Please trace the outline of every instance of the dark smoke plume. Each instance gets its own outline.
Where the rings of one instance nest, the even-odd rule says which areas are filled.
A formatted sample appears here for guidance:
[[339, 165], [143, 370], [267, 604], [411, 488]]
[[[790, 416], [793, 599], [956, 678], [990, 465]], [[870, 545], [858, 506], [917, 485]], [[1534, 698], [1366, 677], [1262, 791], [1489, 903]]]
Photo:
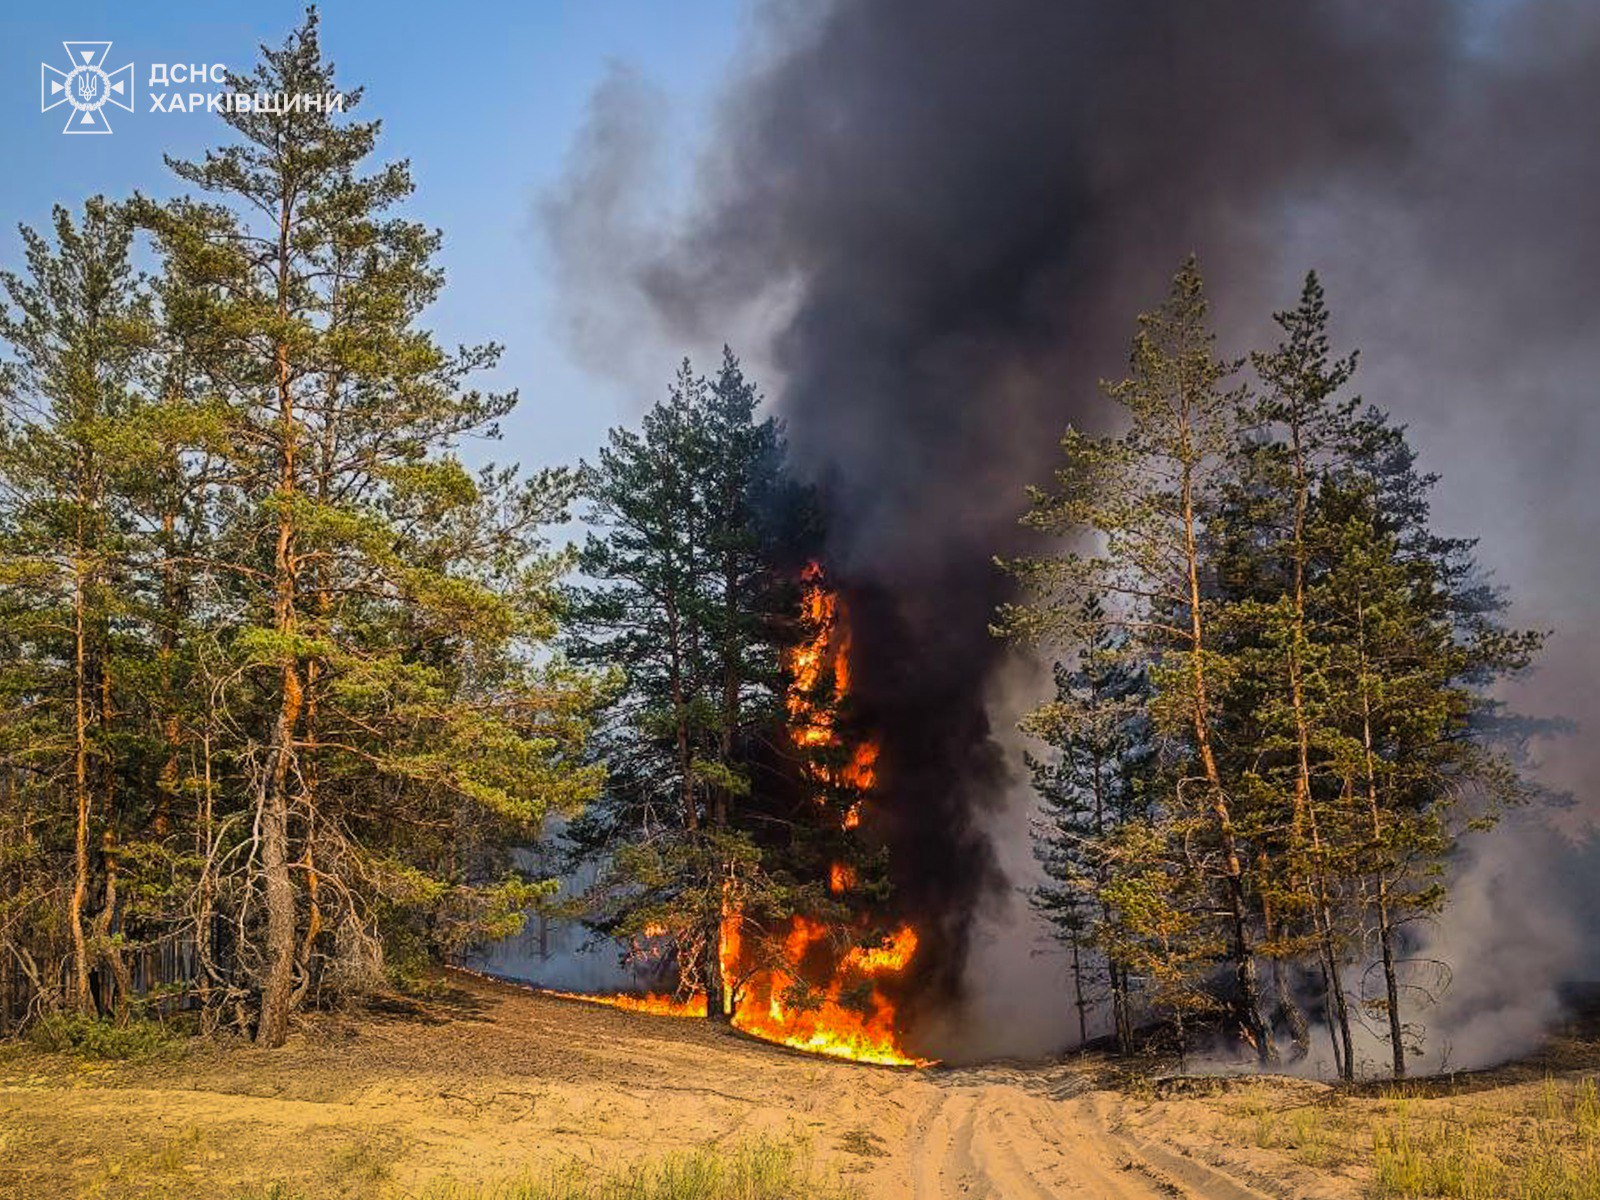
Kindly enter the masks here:
[[[1597, 445], [1600, 139], [1600, 12], [1580, 3], [1329, 0], [844, 0], [768, 21], [751, 70], [730, 84], [685, 213], [662, 214], [644, 168], [653, 117], [622, 76], [604, 87], [568, 179], [544, 203], [564, 309], [584, 344], [637, 348], [651, 326], [664, 347], [650, 387], [681, 347], [735, 340], [767, 368], [798, 459], [826, 488], [836, 568], [855, 584], [862, 697], [886, 730], [883, 820], [897, 856], [902, 898], [933, 934], [918, 993], [944, 1008], [963, 995], [972, 1015], [1005, 1013], [1003, 1037], [952, 1042], [961, 1021], [923, 1026], [936, 1051], [1042, 1050], [1064, 1031], [1066, 1004], [1028, 959], [1032, 935], [1010, 898], [1027, 813], [999, 745], [1019, 711], [1005, 653], [985, 629], [1003, 586], [990, 560], [1017, 547], [1022, 485], [1043, 478], [1067, 421], [1097, 422], [1096, 378], [1120, 373], [1134, 313], [1156, 301], [1183, 254], [1201, 254], [1225, 348], [1260, 345], [1308, 266], [1323, 272], [1342, 342], [1363, 346], [1362, 391], [1412, 424], [1428, 465], [1446, 472], [1439, 513], [1451, 531], [1484, 533], [1483, 555], [1525, 602], [1517, 618], [1570, 631], [1551, 651], [1560, 664], [1517, 698], [1528, 708], [1586, 716], [1600, 658], [1579, 629], [1597, 582], [1590, 531], [1596, 505], [1581, 483]], [[1570, 751], [1552, 763], [1552, 784], [1576, 788], [1594, 762]], [[1582, 970], [1565, 949], [1544, 976]], [[962, 992], [974, 961], [984, 979]], [[1534, 889], [1520, 903], [1554, 903]]]

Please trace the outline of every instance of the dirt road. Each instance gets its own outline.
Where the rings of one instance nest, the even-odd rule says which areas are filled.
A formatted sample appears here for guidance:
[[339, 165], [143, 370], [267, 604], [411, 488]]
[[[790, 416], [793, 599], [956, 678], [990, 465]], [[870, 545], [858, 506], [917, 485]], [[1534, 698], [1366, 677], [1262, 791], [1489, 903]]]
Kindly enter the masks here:
[[934, 1084], [926, 1111], [913, 1125], [903, 1143], [897, 1167], [911, 1171], [905, 1182], [885, 1181], [883, 1194], [919, 1200], [945, 1200], [950, 1197], [994, 1197], [1008, 1200], [1142, 1200], [1147, 1197], [1191, 1197], [1197, 1200], [1268, 1200], [1261, 1192], [1183, 1153], [1132, 1136], [1121, 1129], [1119, 1097], [1092, 1089], [1086, 1075], [1067, 1066], [1048, 1069], [987, 1068], [929, 1073], [918, 1082]]
[[633, 1157], [759, 1136], [797, 1141], [821, 1166], [854, 1182], [865, 1196], [890, 1200], [1140, 1200], [1181, 1195], [1207, 1200], [1262, 1200], [1256, 1193], [1183, 1155], [1137, 1142], [1120, 1129], [1116, 1096], [1091, 1090], [1084, 1076], [1068, 1068], [915, 1071], [867, 1068], [768, 1047], [688, 1021], [624, 1013], [458, 976], [448, 996], [417, 1011], [323, 1019], [302, 1029], [282, 1051], [200, 1049], [138, 1065], [103, 1066], [13, 1049], [0, 1058], [0, 1197], [231, 1197], [274, 1181], [306, 1195], [372, 1198], [411, 1195], [434, 1180], [486, 1183], [531, 1166], [575, 1159], [610, 1167]]
[[959, 1196], [988, 1196], [1033, 1200], [1099, 1197], [1118, 1200], [1157, 1196], [1153, 1181], [1138, 1170], [1133, 1159], [1118, 1160], [1115, 1147], [1103, 1132], [1068, 1104], [1032, 1096], [1006, 1085], [952, 1088], [931, 1099], [928, 1110], [904, 1146], [900, 1161], [911, 1170], [910, 1187], [899, 1192], [921, 1200], [938, 1200]]

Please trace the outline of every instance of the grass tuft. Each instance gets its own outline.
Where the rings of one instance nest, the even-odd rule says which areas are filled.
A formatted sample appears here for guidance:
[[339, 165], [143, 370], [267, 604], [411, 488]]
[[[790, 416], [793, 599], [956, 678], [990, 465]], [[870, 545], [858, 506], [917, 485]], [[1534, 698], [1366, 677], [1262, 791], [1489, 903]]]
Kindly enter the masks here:
[[1342, 1138], [1325, 1105], [1306, 1105], [1284, 1108], [1258, 1101], [1247, 1102], [1238, 1111], [1250, 1121], [1252, 1142], [1259, 1148], [1286, 1152], [1310, 1166], [1319, 1169], [1336, 1169], [1347, 1165], [1358, 1157]]
[[874, 1158], [888, 1157], [889, 1152], [885, 1147], [885, 1142], [879, 1135], [864, 1127], [858, 1127], [845, 1132], [839, 1139], [840, 1148], [847, 1152], [861, 1157]]

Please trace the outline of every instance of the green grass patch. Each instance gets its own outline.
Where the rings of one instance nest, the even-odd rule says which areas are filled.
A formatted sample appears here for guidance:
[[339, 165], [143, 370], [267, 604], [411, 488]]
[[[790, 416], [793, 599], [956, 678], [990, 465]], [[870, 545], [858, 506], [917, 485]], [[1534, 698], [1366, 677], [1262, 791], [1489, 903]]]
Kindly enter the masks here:
[[122, 1024], [79, 1014], [47, 1014], [29, 1029], [29, 1036], [35, 1045], [47, 1051], [74, 1054], [85, 1059], [108, 1060], [142, 1059], [175, 1051], [183, 1040], [159, 1022], [136, 1018]]

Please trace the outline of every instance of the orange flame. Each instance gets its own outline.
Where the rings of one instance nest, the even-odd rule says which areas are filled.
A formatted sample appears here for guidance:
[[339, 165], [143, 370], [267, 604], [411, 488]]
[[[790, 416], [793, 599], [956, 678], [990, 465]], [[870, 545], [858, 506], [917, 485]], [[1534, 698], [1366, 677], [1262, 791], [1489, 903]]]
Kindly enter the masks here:
[[[744, 1033], [803, 1051], [873, 1064], [924, 1067], [936, 1061], [908, 1055], [900, 1048], [893, 1004], [877, 984], [905, 969], [917, 949], [917, 936], [910, 927], [903, 927], [879, 947], [852, 946], [840, 959], [824, 988], [806, 986], [799, 973], [801, 965], [816, 954], [829, 954], [829, 927], [797, 916], [783, 944], [784, 958], [794, 968], [757, 972], [741, 992], [731, 1024]], [[548, 995], [657, 1016], [705, 1018], [705, 994], [683, 995], [582, 994], [544, 989]], [[732, 965], [723, 946], [725, 971]]]
[[[754, 970], [745, 961], [741, 915], [729, 888], [724, 894], [719, 953], [726, 1009], [733, 1010], [732, 1024], [745, 1033], [806, 1051], [877, 1064], [925, 1066], [933, 1062], [908, 1055], [900, 1048], [895, 1006], [882, 985], [906, 970], [919, 944], [915, 930], [904, 925], [879, 945], [856, 945], [838, 955], [829, 925], [798, 915], [790, 918], [781, 947], [781, 964]], [[802, 613], [809, 636], [784, 657], [791, 682], [785, 701], [791, 740], [807, 754], [806, 771], [819, 786], [818, 805], [840, 804], [839, 824], [846, 831], [860, 826], [864, 801], [877, 784], [878, 743], [869, 739], [848, 746], [835, 717], [850, 684], [850, 636], [838, 596], [826, 586], [820, 564], [812, 562], [802, 574]], [[706, 995], [677, 996], [581, 995], [554, 991], [559, 996], [660, 1015], [705, 1016]], [[834, 863], [829, 870], [829, 889], [838, 896], [857, 886], [856, 871], [846, 863]], [[827, 978], [820, 987], [810, 980]]]
[[610, 995], [561, 991], [542, 988], [544, 994], [561, 998], [614, 1007], [623, 1010], [672, 1017], [706, 1017], [706, 1001], [703, 993], [684, 996], [655, 993], [640, 995], [623, 993]]
[[[792, 918], [781, 956], [788, 967], [763, 973], [750, 982], [732, 1023], [747, 1032], [805, 1050], [876, 1063], [927, 1065], [900, 1050], [894, 1005], [878, 983], [906, 969], [917, 947], [916, 931], [904, 926], [879, 949], [852, 948], [833, 965], [824, 988], [810, 987], [801, 972], [811, 959], [828, 957], [829, 927], [801, 916]], [[800, 749], [831, 752], [810, 758], [806, 770], [821, 786], [817, 803], [841, 803], [840, 826], [847, 830], [858, 827], [865, 796], [877, 785], [878, 744], [870, 738], [848, 746], [838, 726], [837, 712], [849, 693], [851, 637], [845, 612], [837, 594], [827, 587], [821, 564], [812, 561], [802, 573], [802, 614], [809, 635], [785, 658], [792, 684], [785, 698], [792, 740]], [[829, 889], [838, 896], [856, 886], [857, 874], [848, 864], [834, 863], [829, 869]]]
[[[785, 698], [791, 739], [802, 749], [838, 752], [846, 749], [837, 725], [836, 711], [849, 694], [851, 638], [838, 597], [826, 587], [821, 566], [813, 561], [803, 571], [802, 615], [810, 636], [789, 651], [785, 659], [792, 682]], [[808, 772], [825, 787], [818, 803], [826, 803], [828, 789], [865, 793], [877, 785], [878, 744], [870, 739], [855, 744], [840, 767], [813, 759], [807, 765]], [[840, 821], [844, 828], [853, 828], [859, 821], [858, 804], [849, 806]]]
[[882, 977], [899, 973], [908, 965], [918, 943], [914, 930], [904, 927], [878, 949], [851, 948], [842, 958], [823, 989], [805, 987], [798, 974], [799, 967], [819, 949], [826, 951], [828, 927], [797, 916], [785, 941], [784, 956], [796, 972], [774, 971], [757, 978], [733, 1019], [734, 1026], [750, 1034], [805, 1051], [883, 1065], [931, 1066], [933, 1061], [909, 1056], [900, 1048], [893, 1004], [877, 985]]

